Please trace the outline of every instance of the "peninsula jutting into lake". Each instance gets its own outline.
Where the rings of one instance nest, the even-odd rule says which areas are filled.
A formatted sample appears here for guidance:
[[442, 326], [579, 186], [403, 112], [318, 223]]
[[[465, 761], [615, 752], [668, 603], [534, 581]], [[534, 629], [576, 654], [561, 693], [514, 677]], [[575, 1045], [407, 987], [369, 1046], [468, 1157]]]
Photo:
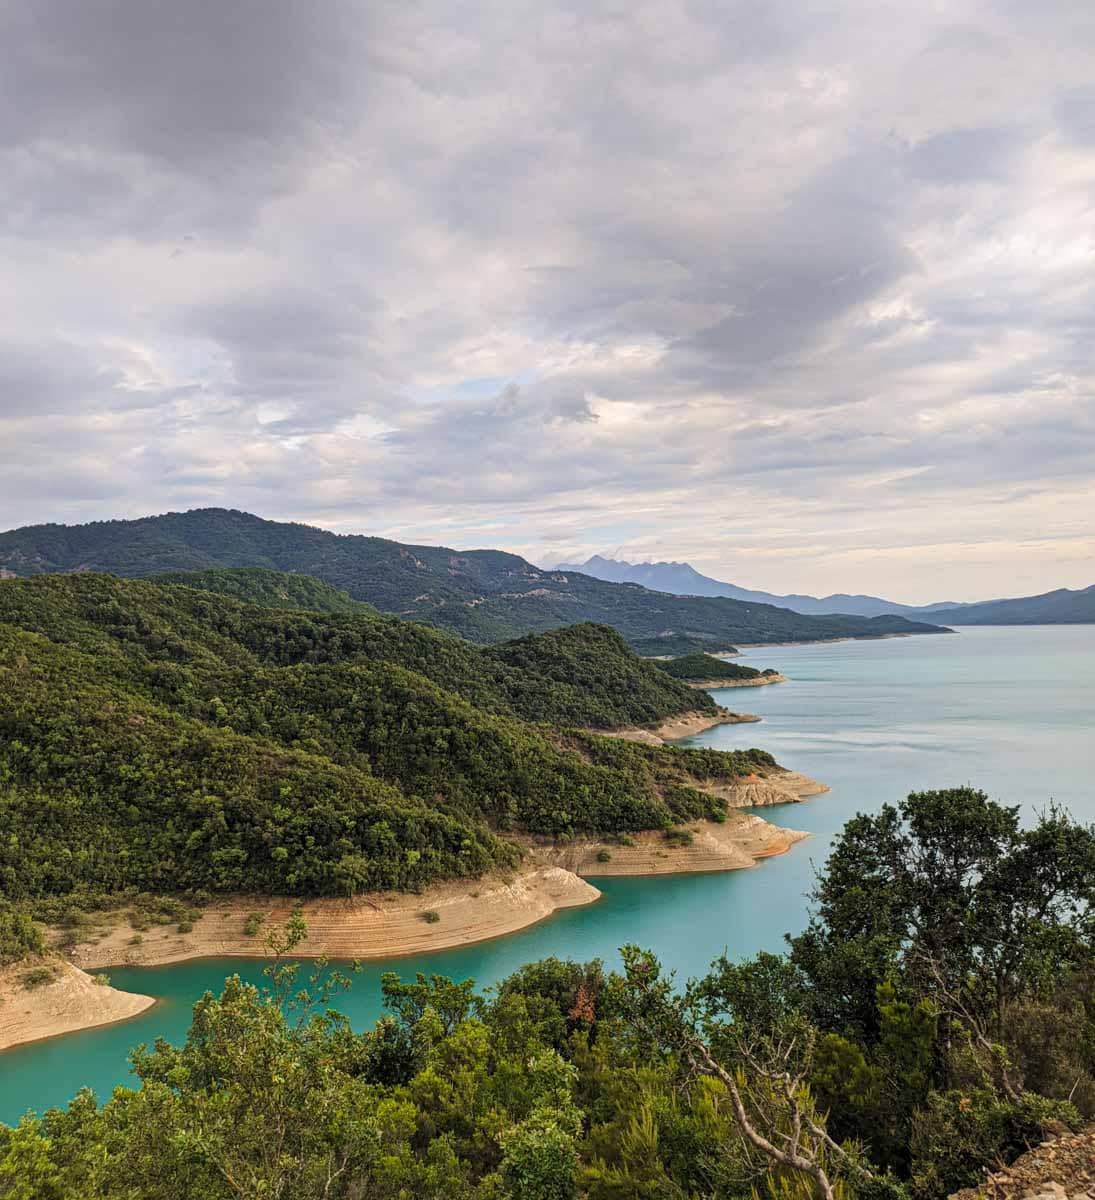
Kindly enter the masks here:
[[[609, 628], [587, 625], [484, 648], [364, 608], [340, 612], [320, 586], [262, 575], [252, 605], [207, 589], [86, 574], [7, 581], [0, 589], [0, 624], [11, 669], [7, 706], [8, 830], [18, 851], [6, 857], [7, 894], [50, 924], [48, 939], [82, 968], [171, 961], [211, 954], [263, 955], [257, 925], [284, 919], [299, 896], [312, 932], [296, 953], [376, 959], [453, 946], [509, 932], [598, 894], [577, 875], [734, 869], [786, 850], [798, 836], [733, 810], [824, 791], [756, 749], [727, 753], [673, 748], [666, 743], [742, 717], [721, 708], [661, 665], [644, 662]], [[6, 972], [7, 1005], [0, 1043], [8, 1045], [134, 1013], [115, 990], [97, 991], [71, 972], [24, 964]], [[281, 606], [293, 594], [322, 603], [326, 612]], [[66, 765], [52, 756], [59, 736], [68, 747]], [[585, 856], [559, 849], [587, 845]], [[213, 896], [226, 900], [207, 914]]]

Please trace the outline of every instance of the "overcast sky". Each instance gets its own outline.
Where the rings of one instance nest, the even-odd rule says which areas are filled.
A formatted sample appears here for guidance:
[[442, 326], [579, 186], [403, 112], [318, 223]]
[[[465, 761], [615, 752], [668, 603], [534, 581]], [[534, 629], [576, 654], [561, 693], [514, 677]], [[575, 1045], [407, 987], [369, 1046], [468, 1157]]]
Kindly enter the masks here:
[[0, 0], [0, 528], [219, 505], [410, 541], [513, 549], [543, 563], [614, 550], [631, 559], [674, 558], [743, 585], [783, 591], [865, 590], [909, 601], [974, 598], [1095, 584], [1095, 9], [1093, 0], [574, 0], [421, 3], [414, 0]]

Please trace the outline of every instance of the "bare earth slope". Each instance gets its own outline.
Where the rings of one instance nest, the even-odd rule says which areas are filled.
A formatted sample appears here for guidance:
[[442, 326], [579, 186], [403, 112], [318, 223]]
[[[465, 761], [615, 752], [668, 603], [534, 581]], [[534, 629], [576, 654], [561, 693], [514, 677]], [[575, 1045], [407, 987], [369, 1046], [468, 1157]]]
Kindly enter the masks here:
[[[46, 1037], [111, 1023], [137, 1015], [156, 1003], [152, 997], [125, 992], [97, 983], [85, 972], [59, 959], [43, 958], [23, 962], [0, 970], [0, 1050]], [[47, 967], [55, 972], [54, 981], [28, 989], [20, 978], [35, 967]]]

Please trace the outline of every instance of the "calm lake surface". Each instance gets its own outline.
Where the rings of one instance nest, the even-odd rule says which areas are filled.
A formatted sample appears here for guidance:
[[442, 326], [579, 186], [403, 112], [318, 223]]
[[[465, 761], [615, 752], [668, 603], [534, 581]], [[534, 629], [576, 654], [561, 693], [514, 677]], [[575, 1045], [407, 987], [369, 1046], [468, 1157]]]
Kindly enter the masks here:
[[[1079, 819], [1095, 821], [1095, 626], [969, 629], [953, 635], [748, 650], [740, 661], [777, 669], [791, 677], [785, 684], [715, 693], [728, 706], [758, 712], [764, 723], [717, 727], [691, 742], [726, 749], [760, 745], [784, 764], [829, 784], [833, 791], [800, 804], [762, 810], [767, 820], [811, 832], [813, 837], [751, 871], [649, 879], [595, 880], [604, 898], [593, 906], [561, 913], [519, 934], [458, 950], [367, 965], [338, 1005], [360, 1029], [379, 1016], [379, 977], [386, 970], [437, 972], [490, 985], [528, 961], [550, 955], [618, 962], [618, 947], [630, 940], [651, 948], [683, 975], [700, 973], [724, 950], [737, 957], [781, 946], [784, 932], [802, 929], [814, 864], [823, 861], [831, 839], [849, 816], [899, 799], [908, 791], [973, 783], [1006, 803], [1021, 805], [1028, 819], [1054, 799]], [[13, 1123], [25, 1112], [63, 1104], [84, 1084], [106, 1099], [114, 1086], [133, 1081], [126, 1059], [130, 1047], [162, 1035], [175, 1042], [184, 1039], [192, 1004], [206, 989], [218, 990], [229, 973], [261, 982], [261, 963], [218, 958], [159, 968], [111, 969], [116, 986], [159, 997], [157, 1005], [133, 1021], [36, 1043], [0, 1054], [0, 1121]]]

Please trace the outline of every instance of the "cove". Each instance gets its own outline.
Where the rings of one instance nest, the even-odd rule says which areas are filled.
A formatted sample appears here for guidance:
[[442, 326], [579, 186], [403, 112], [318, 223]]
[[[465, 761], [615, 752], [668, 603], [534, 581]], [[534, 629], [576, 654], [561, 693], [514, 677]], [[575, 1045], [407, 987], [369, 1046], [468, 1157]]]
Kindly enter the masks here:
[[[1080, 820], [1095, 821], [1095, 626], [966, 629], [955, 635], [752, 649], [740, 661], [776, 669], [790, 677], [790, 683], [714, 695], [732, 707], [748, 707], [763, 717], [763, 724], [720, 726], [692, 739], [692, 743], [728, 749], [760, 745], [785, 765], [830, 784], [833, 791], [803, 803], [762, 810], [767, 820], [812, 832], [812, 838], [752, 870], [693, 876], [595, 880], [604, 898], [592, 907], [568, 910], [513, 936], [435, 954], [368, 964], [336, 1006], [360, 1029], [379, 1016], [379, 980], [383, 972], [436, 972], [489, 985], [531, 960], [549, 955], [618, 962], [618, 946], [631, 941], [651, 948], [683, 975], [700, 973], [723, 951], [735, 957], [782, 946], [784, 932], [803, 928], [814, 864], [823, 861], [829, 842], [850, 816], [898, 799], [907, 791], [972, 783], [1005, 803], [1021, 805], [1028, 818], [1054, 799]], [[108, 974], [117, 986], [159, 997], [157, 1005], [132, 1021], [20, 1047], [0, 1054], [0, 1121], [14, 1123], [25, 1112], [64, 1104], [84, 1085], [105, 1100], [115, 1086], [132, 1082], [125, 1057], [132, 1046], [162, 1036], [178, 1042], [186, 1035], [192, 1003], [206, 990], [219, 990], [227, 974], [261, 982], [261, 962], [211, 958], [160, 968], [112, 969]]]

